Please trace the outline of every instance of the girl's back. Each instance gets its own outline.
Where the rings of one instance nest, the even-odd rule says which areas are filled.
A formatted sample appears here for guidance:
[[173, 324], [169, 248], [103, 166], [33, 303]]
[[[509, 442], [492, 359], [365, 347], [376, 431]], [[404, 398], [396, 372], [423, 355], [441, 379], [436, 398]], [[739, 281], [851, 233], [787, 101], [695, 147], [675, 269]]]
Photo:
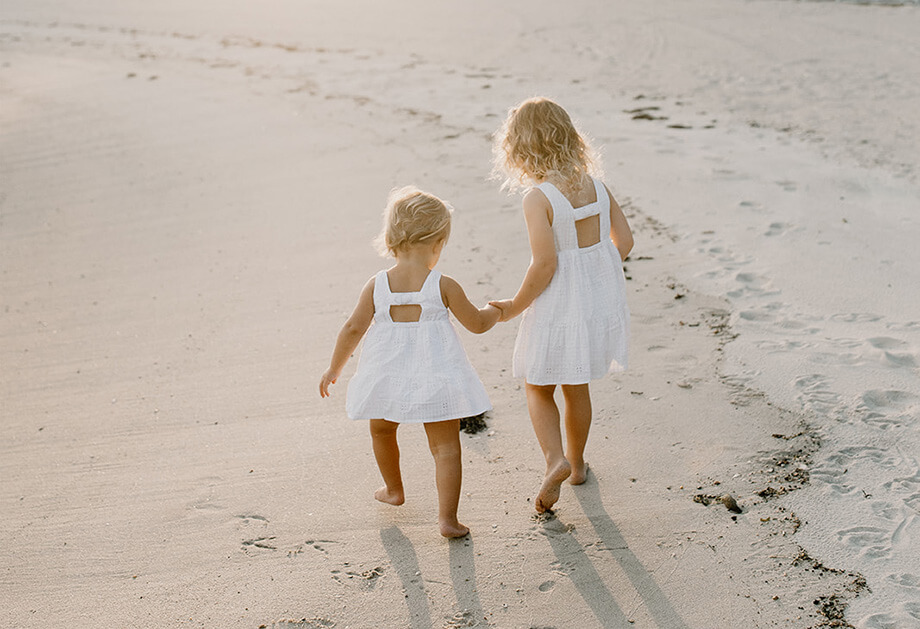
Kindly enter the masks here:
[[537, 187], [545, 196], [552, 209], [552, 229], [557, 253], [556, 270], [550, 283], [524, 314], [516, 343], [513, 364], [515, 376], [523, 376], [532, 384], [583, 384], [611, 372], [626, 369], [628, 341], [629, 315], [626, 303], [625, 279], [620, 255], [611, 239], [611, 199], [604, 185], [599, 180], [589, 179], [590, 184], [571, 196], [586, 203], [576, 206], [552, 183], [546, 180]]

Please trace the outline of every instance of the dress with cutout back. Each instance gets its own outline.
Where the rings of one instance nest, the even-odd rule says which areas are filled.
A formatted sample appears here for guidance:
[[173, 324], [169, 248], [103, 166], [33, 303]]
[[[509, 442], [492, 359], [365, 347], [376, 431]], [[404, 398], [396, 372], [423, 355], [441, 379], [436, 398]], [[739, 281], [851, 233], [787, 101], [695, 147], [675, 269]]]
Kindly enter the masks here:
[[[524, 313], [515, 344], [513, 359], [513, 375], [535, 385], [564, 384], [583, 384], [612, 372], [623, 371], [627, 366], [629, 320], [624, 273], [620, 254], [610, 239], [610, 198], [602, 183], [594, 179], [597, 201], [576, 209], [552, 183], [544, 182], [538, 186], [551, 204], [553, 211], [552, 227], [557, 255], [556, 271], [549, 285]], [[575, 222], [599, 214], [601, 241], [588, 247], [579, 248]]]
[[[391, 292], [386, 270], [376, 274], [373, 295], [375, 311], [373, 322], [366, 334], [357, 369], [348, 386], [346, 398], [346, 412], [351, 419], [382, 419], [403, 423], [423, 423], [475, 416], [492, 408], [487, 393], [465, 353], [442, 299], [440, 289], [440, 273], [431, 270], [420, 291], [399, 293]], [[390, 306], [420, 304], [421, 312], [418, 321], [396, 322], [392, 320]]]

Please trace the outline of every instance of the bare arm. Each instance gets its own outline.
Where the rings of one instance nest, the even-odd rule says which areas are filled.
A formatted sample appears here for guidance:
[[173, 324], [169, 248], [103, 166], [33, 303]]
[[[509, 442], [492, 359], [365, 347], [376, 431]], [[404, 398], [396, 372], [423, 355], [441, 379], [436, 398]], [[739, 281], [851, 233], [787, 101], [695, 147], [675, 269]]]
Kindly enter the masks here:
[[523, 208], [531, 247], [532, 259], [519, 289], [513, 299], [492, 303], [502, 310], [501, 320], [506, 321], [519, 315], [546, 289], [555, 274], [557, 259], [551, 221], [552, 205], [541, 191], [534, 189], [527, 193], [523, 200]]
[[620, 254], [622, 260], [625, 260], [632, 249], [634, 244], [633, 236], [627, 220], [625, 216], [610, 190], [605, 185], [605, 189], [610, 199], [610, 222], [611, 226], [610, 237]]
[[442, 275], [440, 284], [442, 299], [446, 307], [450, 309], [459, 322], [467, 329], [473, 333], [480, 334], [489, 330], [498, 322], [501, 312], [496, 306], [488, 305], [480, 309], [470, 302], [462, 288], [453, 278]]
[[322, 376], [319, 387], [321, 398], [329, 397], [329, 386], [335, 383], [345, 365], [357, 347], [372, 322], [374, 314], [373, 294], [375, 281], [372, 277], [362, 290], [354, 310], [339, 332], [329, 368]]

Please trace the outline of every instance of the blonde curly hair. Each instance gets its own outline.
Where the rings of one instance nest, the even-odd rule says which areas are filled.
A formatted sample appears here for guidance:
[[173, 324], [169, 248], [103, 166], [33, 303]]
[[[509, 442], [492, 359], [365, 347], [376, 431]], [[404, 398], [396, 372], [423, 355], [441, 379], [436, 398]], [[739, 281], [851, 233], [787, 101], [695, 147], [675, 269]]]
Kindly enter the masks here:
[[374, 241], [377, 249], [384, 256], [390, 255], [397, 256], [399, 252], [413, 245], [423, 243], [431, 243], [447, 239], [450, 233], [452, 208], [444, 201], [435, 196], [420, 190], [414, 186], [407, 186], [390, 192], [384, 213], [382, 231]]
[[523, 102], [509, 110], [508, 116], [493, 138], [493, 177], [502, 180], [502, 187], [514, 191], [527, 188], [540, 181], [553, 177], [560, 178], [567, 192], [577, 189], [587, 175], [601, 175], [597, 156], [587, 140], [577, 129], [565, 109], [550, 99], [542, 97], [534, 97]]

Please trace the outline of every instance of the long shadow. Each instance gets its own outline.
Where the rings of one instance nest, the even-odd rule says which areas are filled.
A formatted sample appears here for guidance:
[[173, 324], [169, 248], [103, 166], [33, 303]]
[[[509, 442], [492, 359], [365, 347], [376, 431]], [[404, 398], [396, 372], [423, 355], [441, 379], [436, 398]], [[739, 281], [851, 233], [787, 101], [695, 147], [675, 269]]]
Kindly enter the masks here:
[[574, 488], [577, 499], [599, 537], [616, 560], [641, 598], [657, 626], [662, 629], [689, 629], [650, 573], [630, 549], [615, 523], [604, 508], [596, 478], [592, 473], [586, 483]]
[[411, 542], [396, 525], [380, 531], [381, 539], [386, 552], [402, 583], [408, 609], [411, 629], [432, 629], [433, 625], [428, 604], [428, 597], [425, 591], [416, 553]]
[[606, 629], [621, 629], [632, 626], [586, 554], [582, 545], [572, 534], [569, 528], [555, 517], [544, 522], [544, 531], [560, 564], [573, 566], [569, 578], [590, 608], [600, 624]]
[[478, 594], [475, 569], [475, 556], [473, 540], [467, 537], [450, 541], [449, 557], [451, 578], [458, 605], [464, 620], [477, 623], [486, 620]]

